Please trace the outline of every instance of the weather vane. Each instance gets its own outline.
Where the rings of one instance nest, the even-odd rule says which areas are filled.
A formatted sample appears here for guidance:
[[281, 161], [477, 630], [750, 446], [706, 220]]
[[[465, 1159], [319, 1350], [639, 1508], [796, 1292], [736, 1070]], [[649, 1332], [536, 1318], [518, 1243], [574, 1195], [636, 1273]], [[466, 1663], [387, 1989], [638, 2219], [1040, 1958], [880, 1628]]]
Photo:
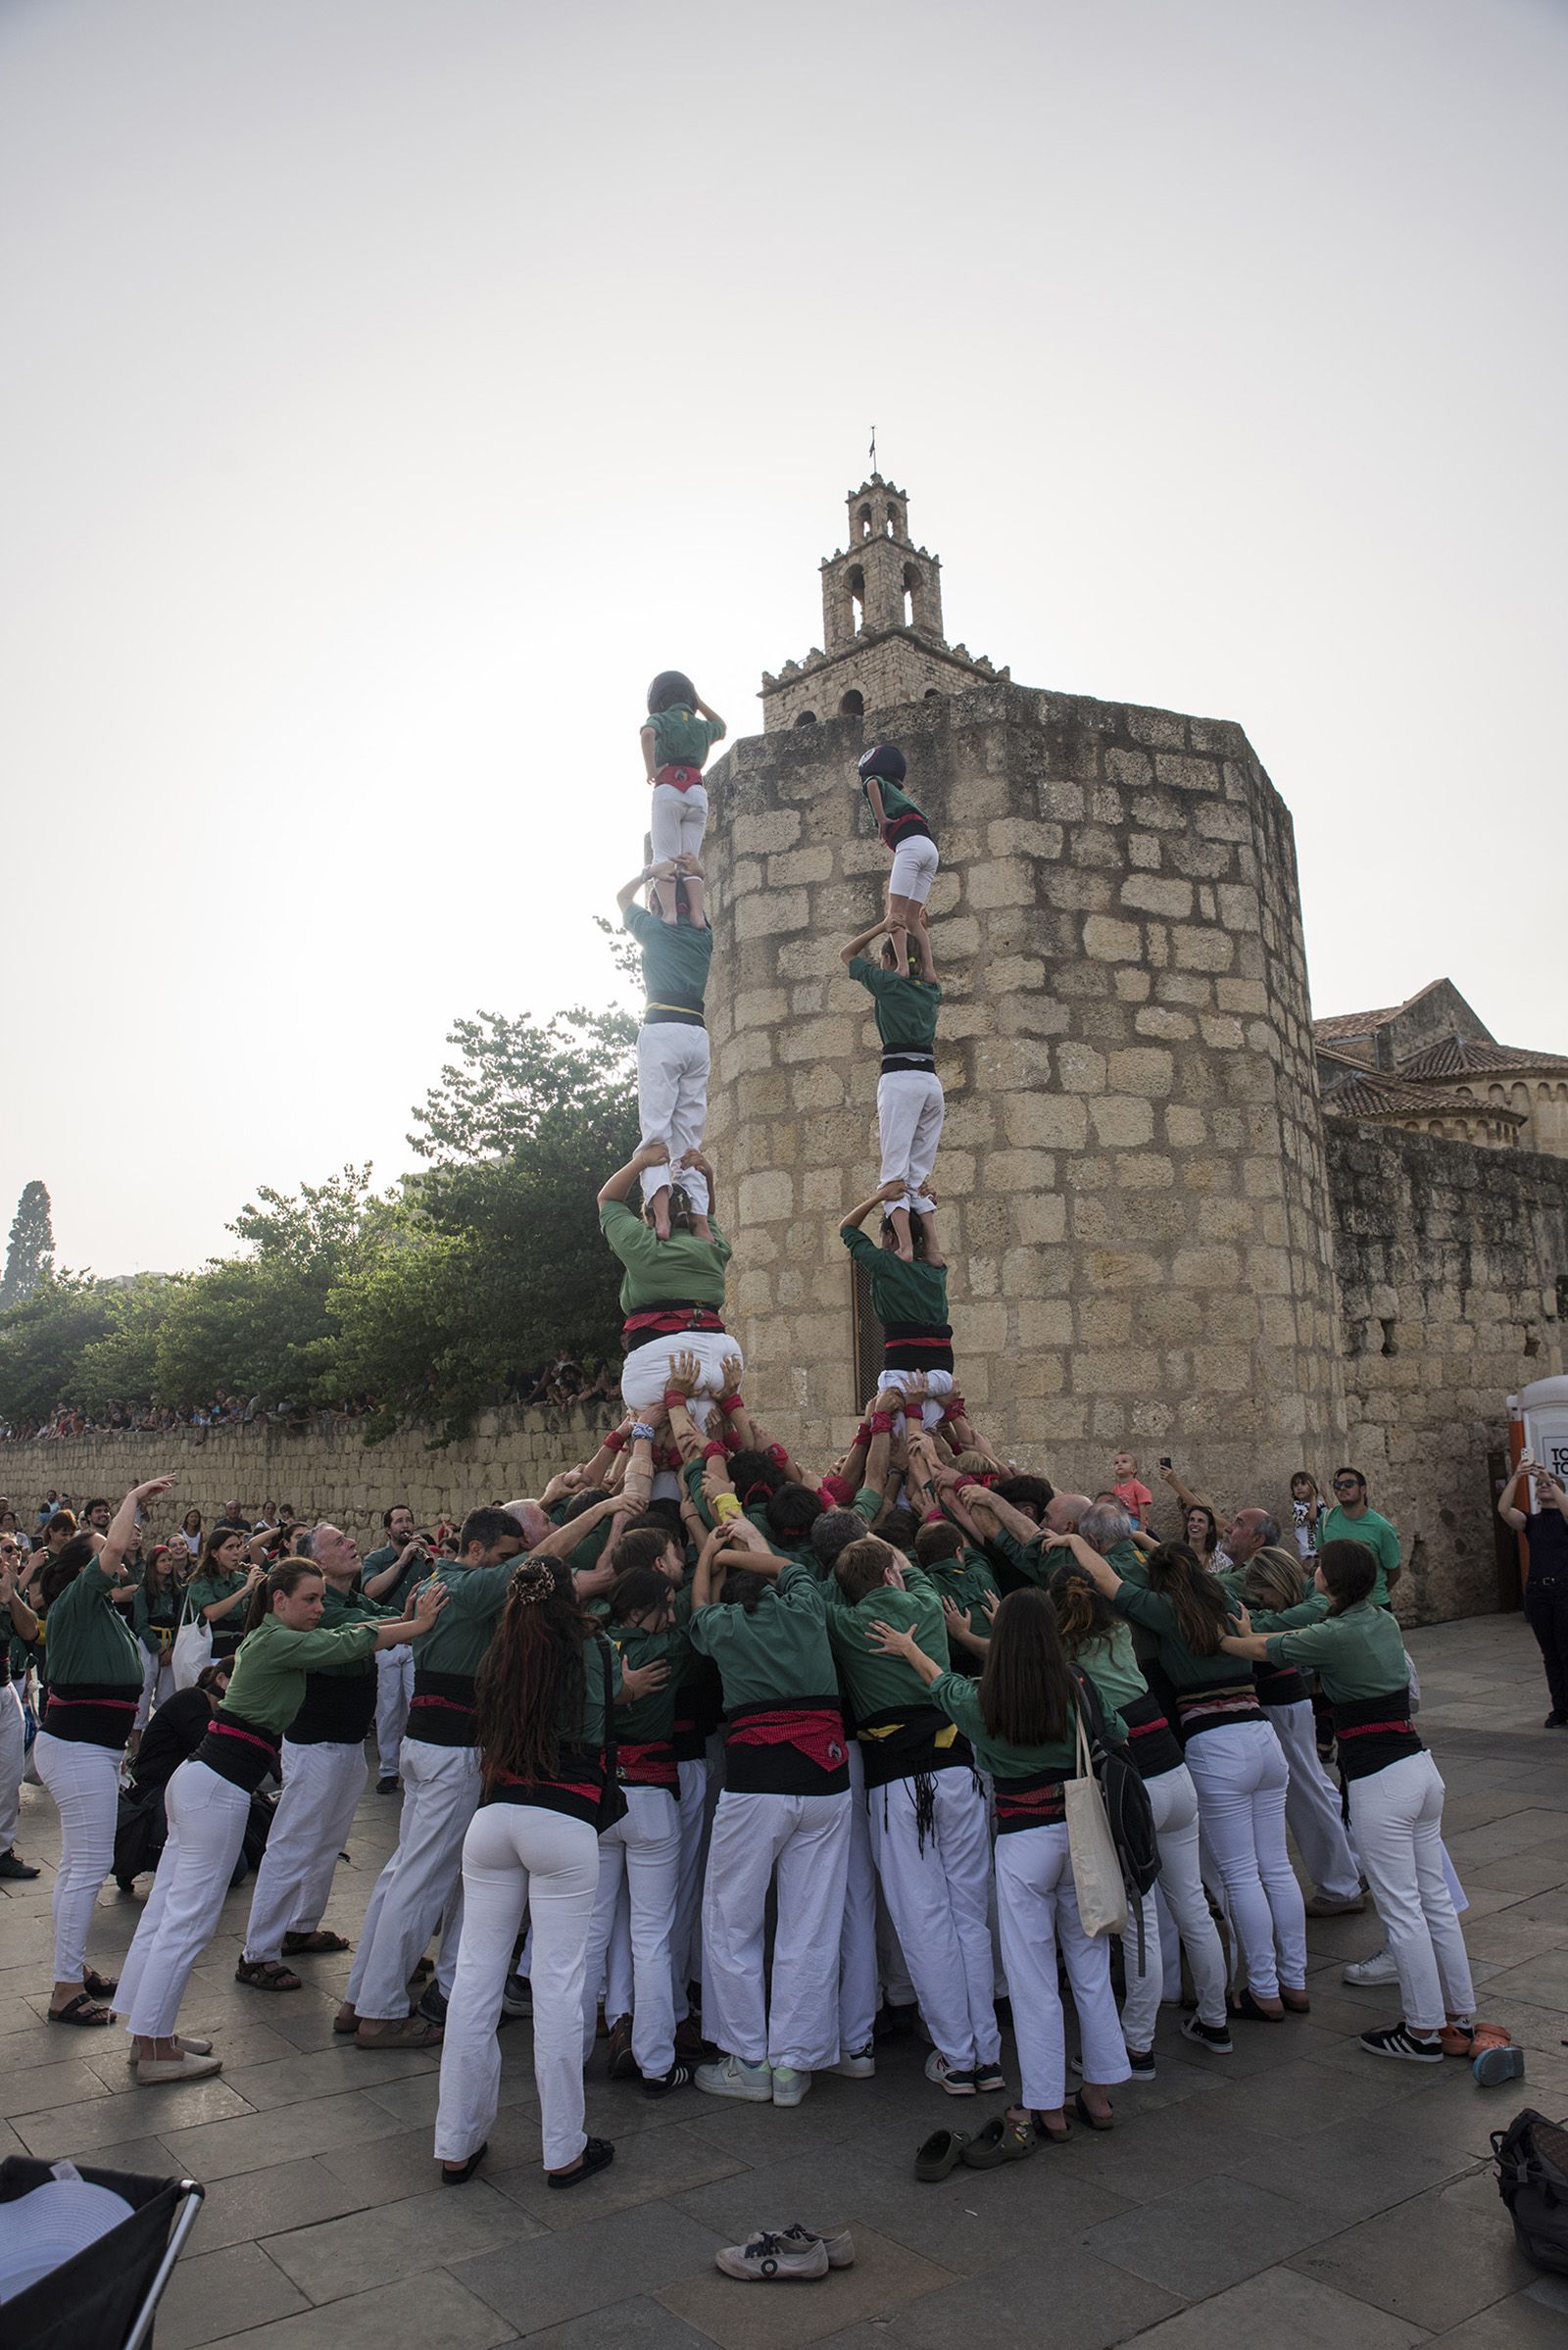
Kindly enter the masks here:
[[873, 422], [870, 431], [869, 462], [872, 474], [876, 473], [876, 429]]

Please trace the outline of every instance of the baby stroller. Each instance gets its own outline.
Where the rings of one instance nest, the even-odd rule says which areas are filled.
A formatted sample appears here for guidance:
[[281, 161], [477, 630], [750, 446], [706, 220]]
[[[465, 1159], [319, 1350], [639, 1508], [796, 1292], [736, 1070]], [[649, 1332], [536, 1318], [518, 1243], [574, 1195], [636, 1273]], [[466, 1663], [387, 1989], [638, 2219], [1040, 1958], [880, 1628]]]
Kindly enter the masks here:
[[[204, 2196], [203, 2186], [188, 2179], [161, 2179], [77, 2166], [82, 2179], [117, 2193], [133, 2206], [132, 2216], [77, 2255], [0, 2306], [0, 2333], [7, 2350], [141, 2350], [150, 2343], [158, 2304], [193, 2227]], [[0, 2206], [46, 2183], [52, 2176], [49, 2163], [11, 2156], [0, 2163]]]

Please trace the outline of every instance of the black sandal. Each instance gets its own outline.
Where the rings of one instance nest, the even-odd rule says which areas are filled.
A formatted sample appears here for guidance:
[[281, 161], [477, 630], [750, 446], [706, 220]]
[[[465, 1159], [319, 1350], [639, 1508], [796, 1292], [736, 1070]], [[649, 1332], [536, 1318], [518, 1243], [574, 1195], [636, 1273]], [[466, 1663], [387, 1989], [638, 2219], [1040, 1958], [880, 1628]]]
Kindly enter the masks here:
[[1102, 2133], [1112, 2130], [1114, 2127], [1113, 2118], [1097, 2116], [1088, 2105], [1082, 2088], [1075, 2092], [1074, 2111], [1080, 2121], [1092, 2130]]
[[450, 2187], [458, 2187], [471, 2179], [488, 2150], [487, 2140], [459, 2168], [451, 2169], [443, 2166], [442, 2174], [443, 2185]]
[[303, 1987], [302, 1979], [290, 1969], [277, 1962], [250, 1961], [241, 1956], [235, 1968], [235, 1982], [270, 1991], [282, 1992], [297, 1990]]
[[110, 1999], [118, 1988], [118, 1979], [108, 1979], [91, 1969], [85, 1969], [83, 1976], [83, 1984], [86, 1992], [97, 1999]]
[[1228, 2004], [1228, 2012], [1232, 2017], [1263, 2024], [1277, 2025], [1285, 2020], [1284, 2012], [1278, 2015], [1271, 2014], [1260, 2005], [1249, 1984]]
[[48, 2023], [85, 2028], [107, 2028], [112, 2021], [110, 2009], [97, 2002], [85, 1988], [59, 2011], [51, 2009], [47, 2012]]
[[1072, 2134], [1071, 2125], [1065, 2122], [1059, 2130], [1053, 2128], [1047, 2121], [1043, 2112], [1038, 2109], [1009, 2109], [1008, 2119], [1013, 2120], [1021, 2116], [1025, 2126], [1032, 2128], [1038, 2142], [1059, 2145], [1068, 2142]]
[[565, 2189], [576, 2185], [589, 2177], [609, 2166], [613, 2159], [614, 2151], [613, 2143], [589, 2136], [580, 2161], [575, 2168], [566, 2171], [547, 2174], [547, 2185], [553, 2189]]
[[286, 1932], [282, 1938], [282, 1950], [285, 1957], [347, 1952], [354, 1946], [346, 1937], [328, 1930], [318, 1929], [308, 1933]]

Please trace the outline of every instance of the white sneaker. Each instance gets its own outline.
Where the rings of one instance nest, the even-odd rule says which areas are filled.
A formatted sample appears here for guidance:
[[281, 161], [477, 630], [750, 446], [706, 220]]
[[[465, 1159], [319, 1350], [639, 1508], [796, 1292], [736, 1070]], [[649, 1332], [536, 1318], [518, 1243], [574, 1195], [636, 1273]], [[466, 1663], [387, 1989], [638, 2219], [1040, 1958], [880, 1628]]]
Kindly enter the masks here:
[[1343, 1981], [1348, 1984], [1358, 1986], [1373, 1986], [1396, 1983], [1398, 1980], [1397, 1968], [1392, 1953], [1385, 1947], [1367, 1959], [1348, 1964], [1343, 1971]]
[[777, 2066], [771, 2068], [771, 2101], [776, 2107], [791, 2107], [799, 2105], [811, 2087], [813, 2076], [809, 2071]]
[[734, 2056], [728, 2056], [716, 2063], [698, 2066], [695, 2075], [696, 2085], [706, 2093], [752, 2102], [773, 2102], [773, 2073], [766, 2061], [750, 2065]]
[[874, 2045], [868, 2043], [864, 2048], [858, 2050], [846, 2050], [830, 2070], [839, 2077], [850, 2079], [866, 2079], [874, 2076], [876, 2069]]
[[821, 2278], [829, 2273], [830, 2261], [826, 2242], [812, 2234], [801, 2242], [766, 2230], [750, 2239], [745, 2245], [724, 2248], [715, 2255], [715, 2264], [722, 2274], [743, 2280], [784, 2281]]
[[925, 2064], [925, 2076], [928, 2081], [940, 2085], [951, 2095], [967, 2097], [976, 2094], [974, 2071], [954, 2066], [934, 2047]]

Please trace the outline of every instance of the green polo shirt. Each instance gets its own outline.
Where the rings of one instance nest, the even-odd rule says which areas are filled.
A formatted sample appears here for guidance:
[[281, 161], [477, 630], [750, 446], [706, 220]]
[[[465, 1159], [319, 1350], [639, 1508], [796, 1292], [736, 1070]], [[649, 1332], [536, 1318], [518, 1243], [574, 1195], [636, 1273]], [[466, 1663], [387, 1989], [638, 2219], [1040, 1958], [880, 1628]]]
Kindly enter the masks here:
[[[914, 817], [929, 830], [924, 812], [907, 793], [898, 785], [883, 777], [876, 777], [876, 782], [884, 813], [883, 838], [905, 818]], [[868, 808], [872, 808], [868, 779], [861, 778], [861, 789]]]
[[1391, 1612], [1370, 1597], [1303, 1629], [1272, 1635], [1266, 1643], [1269, 1662], [1314, 1670], [1330, 1702], [1344, 1703], [1407, 1689], [1409, 1670], [1400, 1628]]
[[51, 1686], [93, 1684], [108, 1686], [141, 1685], [144, 1655], [123, 1610], [111, 1596], [118, 1586], [94, 1561], [86, 1565], [54, 1600], [48, 1611], [47, 1677]]
[[663, 710], [653, 713], [643, 722], [654, 731], [656, 765], [680, 764], [702, 767], [712, 745], [724, 739], [725, 729], [722, 722], [705, 720], [687, 706], [675, 705]]
[[872, 1243], [860, 1229], [847, 1225], [841, 1227], [841, 1238], [856, 1262], [863, 1267], [869, 1283], [872, 1306], [883, 1325], [902, 1324], [929, 1333], [947, 1326], [949, 1320], [946, 1267], [933, 1267], [920, 1260], [906, 1262], [890, 1249]]
[[[398, 1620], [401, 1611], [385, 1604], [369, 1600], [360, 1591], [341, 1592], [329, 1581], [325, 1586], [323, 1608], [319, 1629], [336, 1631], [355, 1624], [368, 1625], [373, 1629], [382, 1623]], [[334, 1678], [363, 1678], [374, 1671], [374, 1651], [368, 1654], [346, 1657], [312, 1670]]]
[[377, 1627], [371, 1622], [353, 1622], [334, 1630], [297, 1631], [286, 1626], [271, 1612], [244, 1639], [235, 1657], [224, 1709], [279, 1737], [289, 1728], [305, 1699], [307, 1675], [362, 1662], [374, 1652]]
[[[680, 1688], [693, 1654], [685, 1628], [677, 1627], [661, 1633], [618, 1623], [608, 1626], [608, 1635], [617, 1659], [616, 1689], [625, 1668], [639, 1670], [654, 1662], [667, 1662], [670, 1676], [662, 1688], [617, 1707], [615, 1725], [618, 1743], [668, 1743], [671, 1739]], [[598, 1672], [597, 1651], [586, 1659], [590, 1674]]]
[[931, 1700], [919, 1673], [904, 1657], [879, 1651], [868, 1638], [872, 1625], [879, 1621], [912, 1634], [923, 1653], [950, 1671], [948, 1635], [939, 1595], [927, 1576], [916, 1566], [905, 1567], [905, 1589], [883, 1585], [850, 1606], [831, 1578], [823, 1586], [828, 1601], [828, 1629], [832, 1650], [843, 1680], [854, 1716], [858, 1722], [893, 1707], [928, 1708]]
[[[997, 1581], [982, 1553], [967, 1546], [952, 1559], [934, 1562], [923, 1570], [940, 1601], [949, 1600], [965, 1610], [970, 1633], [987, 1640], [991, 1633], [991, 1619], [985, 1603], [988, 1596], [1000, 1596]], [[952, 1670], [971, 1676], [978, 1675], [984, 1661], [959, 1645], [951, 1651]]]
[[429, 1631], [413, 1642], [416, 1669], [472, 1679], [476, 1675], [490, 1641], [497, 1615], [505, 1604], [510, 1579], [522, 1553], [490, 1567], [466, 1567], [455, 1561], [445, 1561], [428, 1580], [438, 1582], [448, 1592], [447, 1604]]
[[1093, 1683], [1106, 1712], [1119, 1715], [1148, 1694], [1148, 1684], [1137, 1659], [1132, 1632], [1127, 1623], [1119, 1621], [1105, 1638], [1085, 1643], [1074, 1651], [1072, 1661]]
[[[248, 1579], [248, 1571], [241, 1570], [233, 1574], [204, 1576], [189, 1583], [187, 1593], [192, 1614], [199, 1615], [208, 1607], [224, 1601], [243, 1590]], [[230, 1609], [226, 1615], [217, 1620], [211, 1627], [215, 1633], [230, 1634], [240, 1630], [244, 1611]]]
[[827, 1627], [828, 1602], [825, 1589], [804, 1566], [786, 1565], [753, 1613], [734, 1603], [713, 1602], [693, 1611], [688, 1632], [693, 1649], [713, 1659], [720, 1672], [726, 1708], [834, 1696], [838, 1684]]
[[1389, 1601], [1389, 1576], [1399, 1567], [1400, 1549], [1398, 1534], [1393, 1523], [1369, 1506], [1359, 1518], [1349, 1518], [1337, 1503], [1320, 1521], [1317, 1539], [1319, 1553], [1330, 1541], [1345, 1540], [1359, 1542], [1373, 1552], [1378, 1570], [1371, 1597], [1374, 1605], [1387, 1608]]
[[[1158, 1662], [1175, 1689], [1184, 1691], [1235, 1682], [1247, 1671], [1242, 1661], [1220, 1649], [1212, 1656], [1196, 1655], [1181, 1639], [1173, 1606], [1168, 1598], [1122, 1581], [1112, 1602], [1119, 1612], [1153, 1635]], [[1230, 1631], [1240, 1631], [1237, 1609], [1229, 1606]]]
[[653, 1309], [664, 1301], [692, 1302], [721, 1310], [731, 1246], [715, 1223], [711, 1242], [688, 1232], [677, 1232], [662, 1243], [623, 1201], [606, 1201], [600, 1212], [601, 1230], [625, 1269], [618, 1296], [623, 1315]]
[[[388, 1587], [372, 1603], [388, 1610], [395, 1616], [401, 1615], [410, 1592], [430, 1574], [433, 1559], [427, 1558], [420, 1562], [412, 1562], [394, 1584]], [[360, 1576], [362, 1594], [366, 1584], [394, 1564], [401, 1553], [404, 1544], [387, 1542], [368, 1554], [361, 1563]]]
[[901, 975], [869, 960], [858, 955], [848, 963], [849, 973], [872, 995], [875, 1021], [883, 1046], [903, 1051], [930, 1051], [934, 1045], [943, 991], [938, 983]]
[[1075, 1736], [1038, 1744], [1016, 1745], [990, 1733], [985, 1725], [977, 1684], [951, 1670], [927, 1689], [927, 1701], [940, 1707], [969, 1740], [980, 1768], [1001, 1779], [1017, 1779], [1050, 1770], [1072, 1771], [1076, 1757]]
[[667, 1021], [672, 1013], [683, 1011], [702, 1015], [712, 950], [711, 929], [681, 920], [669, 925], [641, 906], [630, 905], [623, 913], [624, 926], [641, 946], [644, 989], [648, 999], [645, 1019], [653, 1025]]

